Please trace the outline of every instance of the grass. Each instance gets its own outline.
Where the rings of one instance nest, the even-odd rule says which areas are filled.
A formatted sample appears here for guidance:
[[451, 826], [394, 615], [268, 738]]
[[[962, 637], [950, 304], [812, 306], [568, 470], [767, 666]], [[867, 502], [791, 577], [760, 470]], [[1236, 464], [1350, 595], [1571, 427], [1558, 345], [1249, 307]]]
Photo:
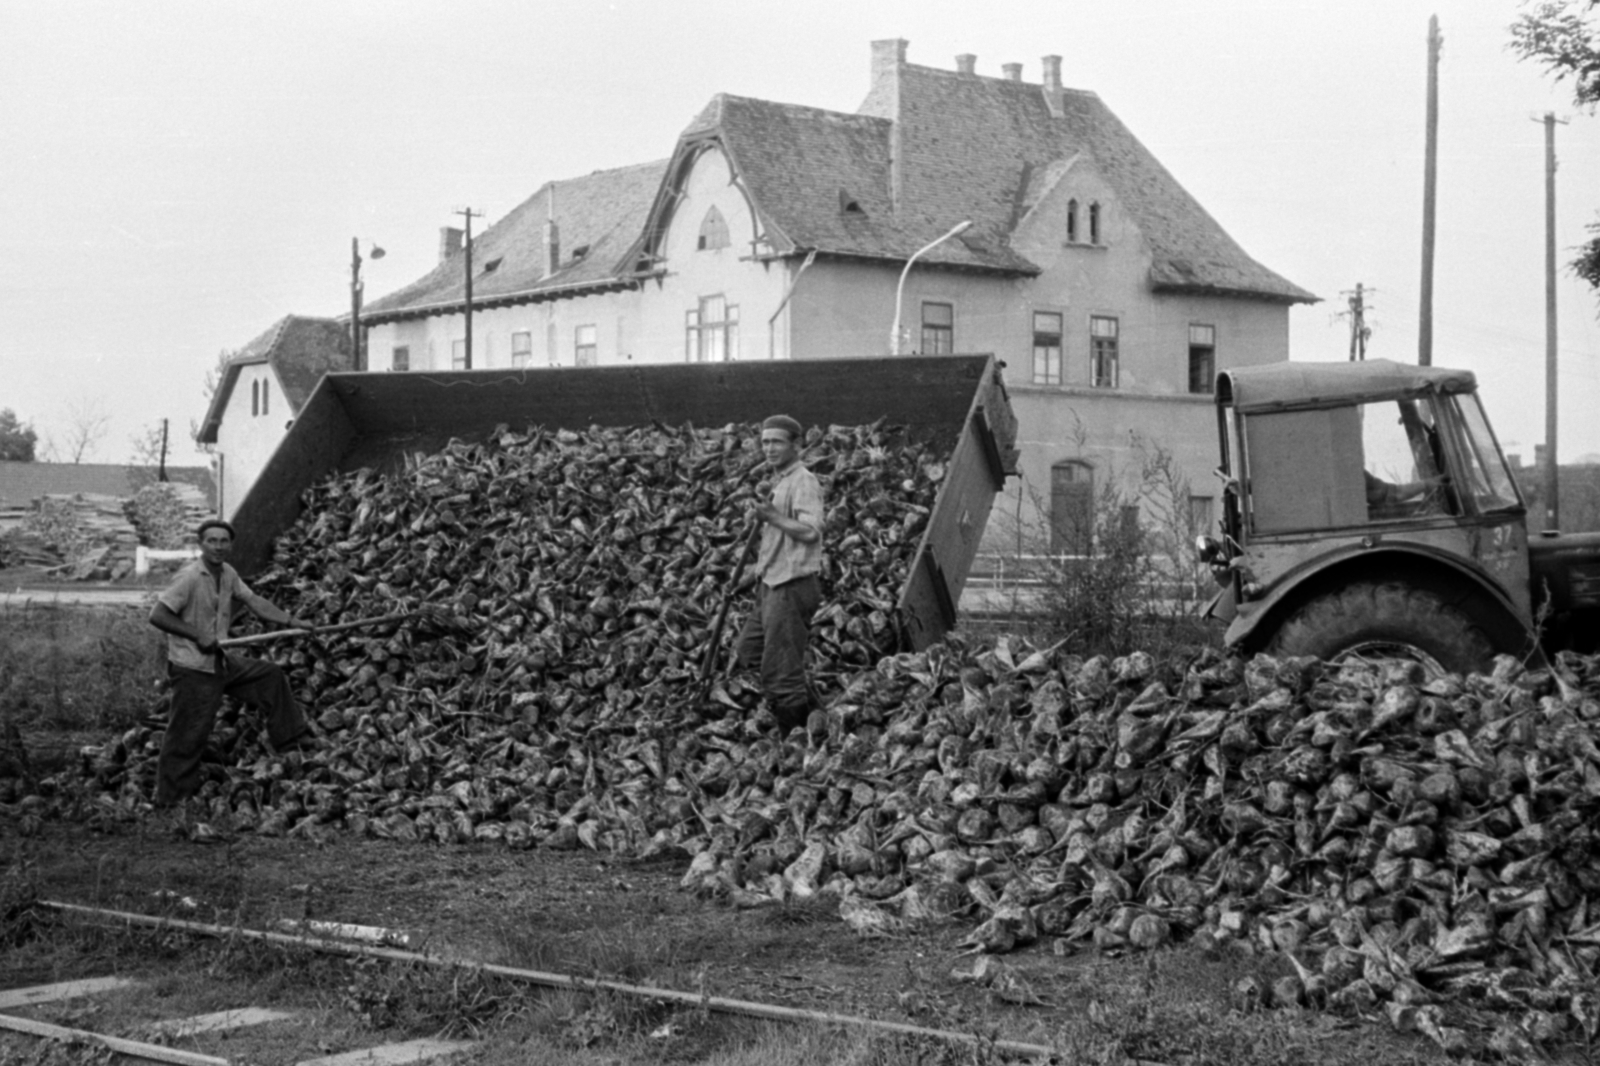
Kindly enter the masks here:
[[0, 606], [0, 802], [9, 802], [10, 779], [48, 775], [63, 768], [81, 744], [99, 741], [130, 726], [153, 709], [165, 674], [164, 653], [158, 635], [145, 620], [146, 609], [51, 605]]
[[146, 608], [30, 605], [0, 607], [0, 712], [20, 728], [65, 732], [122, 728], [148, 712], [166, 671], [159, 634], [146, 623]]

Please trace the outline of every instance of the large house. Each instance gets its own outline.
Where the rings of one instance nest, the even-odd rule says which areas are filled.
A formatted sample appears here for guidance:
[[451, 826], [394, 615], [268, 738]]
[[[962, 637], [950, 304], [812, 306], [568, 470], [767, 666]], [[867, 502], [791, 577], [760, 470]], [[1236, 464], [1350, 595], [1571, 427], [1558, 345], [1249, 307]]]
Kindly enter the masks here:
[[353, 370], [348, 323], [337, 319], [287, 315], [228, 359], [195, 439], [212, 451], [219, 516], [230, 519], [323, 375], [328, 371]]
[[997, 507], [1011, 522], [990, 522], [989, 547], [1004, 551], [1024, 528], [1047, 530], [1056, 550], [1072, 550], [1098, 483], [1125, 477], [1138, 463], [1140, 441], [1169, 450], [1193, 486], [1189, 508], [1201, 518], [1211, 508], [1217, 434], [1209, 394], [1217, 369], [1287, 359], [1289, 306], [1317, 298], [1256, 262], [1240, 248], [1093, 93], [1062, 86], [1059, 57], [1045, 56], [1041, 83], [1024, 82], [1020, 64], [1006, 64], [1001, 78], [978, 75], [972, 55], [957, 56], [954, 72], [907, 63], [903, 39], [873, 42], [869, 91], [855, 114], [718, 94], [679, 137], [669, 159], [550, 182], [472, 242], [471, 352], [467, 350], [466, 252], [449, 229], [435, 271], [368, 306], [363, 315], [371, 370], [552, 368], [644, 362], [830, 358], [894, 353], [993, 352], [1001, 359], [1019, 424], [1021, 481]]

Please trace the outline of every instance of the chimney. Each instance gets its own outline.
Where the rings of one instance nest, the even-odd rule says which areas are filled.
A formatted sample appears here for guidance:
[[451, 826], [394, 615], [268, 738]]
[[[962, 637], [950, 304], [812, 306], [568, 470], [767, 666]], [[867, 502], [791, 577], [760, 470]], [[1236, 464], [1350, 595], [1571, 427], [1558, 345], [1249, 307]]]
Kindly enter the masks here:
[[455, 227], [446, 226], [440, 228], [440, 239], [439, 262], [444, 263], [462, 250], [463, 230]]
[[560, 248], [559, 229], [555, 219], [555, 183], [551, 182], [548, 188], [547, 216], [544, 229], [545, 276], [548, 277], [556, 273], [560, 266]]
[[1048, 90], [1058, 90], [1062, 89], [1061, 74], [1062, 57], [1058, 55], [1048, 55], [1043, 57], [1043, 86]]
[[1004, 63], [1001, 68], [1004, 76], [1007, 80], [1015, 82], [1020, 82], [1022, 78], [1022, 63]]
[[955, 58], [957, 68], [957, 72], [963, 75], [974, 75], [975, 71], [976, 55], [974, 54], [966, 53], [957, 55]]
[[905, 60], [908, 43], [906, 39], [896, 38], [875, 41], [871, 42], [871, 76], [874, 81], [886, 74], [892, 74]]

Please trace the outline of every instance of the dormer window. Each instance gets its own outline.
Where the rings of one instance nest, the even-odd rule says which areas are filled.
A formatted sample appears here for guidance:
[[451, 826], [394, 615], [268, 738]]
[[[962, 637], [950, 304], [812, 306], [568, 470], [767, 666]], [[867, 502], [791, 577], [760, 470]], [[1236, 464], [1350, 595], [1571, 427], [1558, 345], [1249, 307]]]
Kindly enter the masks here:
[[1077, 243], [1079, 239], [1078, 218], [1079, 207], [1077, 199], [1070, 199], [1067, 205], [1066, 228], [1066, 239], [1068, 243]]
[[1101, 206], [1097, 203], [1090, 203], [1088, 211], [1088, 240], [1090, 244], [1097, 245], [1101, 244]]
[[484, 263], [483, 270], [485, 274], [491, 273], [497, 270], [503, 262], [503, 257], [497, 257]]
[[581, 260], [587, 256], [590, 250], [590, 245], [585, 244], [577, 246], [572, 251], [571, 256], [573, 263]]
[[839, 192], [840, 208], [841, 215], [848, 217], [865, 217], [866, 213], [858, 201], [845, 190], [841, 188]]
[[698, 250], [713, 250], [728, 247], [730, 243], [729, 233], [727, 223], [717, 207], [713, 206], [708, 209], [700, 226], [697, 246]]

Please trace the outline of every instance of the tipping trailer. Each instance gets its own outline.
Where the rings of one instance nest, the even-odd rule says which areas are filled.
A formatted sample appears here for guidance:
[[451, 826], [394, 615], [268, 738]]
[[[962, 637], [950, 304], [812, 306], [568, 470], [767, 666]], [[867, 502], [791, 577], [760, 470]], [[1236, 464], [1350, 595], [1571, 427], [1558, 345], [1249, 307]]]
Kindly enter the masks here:
[[1487, 669], [1495, 654], [1531, 655], [1566, 648], [1593, 651], [1600, 636], [1600, 533], [1528, 532], [1525, 504], [1483, 411], [1472, 372], [1373, 360], [1364, 362], [1284, 363], [1219, 372], [1216, 391], [1225, 504], [1220, 538], [1201, 537], [1200, 550], [1222, 588], [1212, 613], [1229, 623], [1225, 641], [1239, 650], [1336, 658], [1348, 654], [1398, 655], [1457, 672]]
[[781, 410], [807, 425], [888, 423], [904, 425], [908, 436], [951, 447], [951, 460], [897, 607], [903, 643], [919, 650], [940, 640], [956, 623], [957, 605], [994, 501], [1007, 476], [1016, 473], [1016, 423], [996, 360], [987, 354], [802, 361], [395, 373], [337, 373], [325, 375], [232, 518], [238, 531], [233, 562], [247, 576], [270, 561], [272, 540], [301, 516], [303, 490], [330, 474], [369, 467], [381, 472], [398, 470], [408, 454], [434, 452], [453, 438], [482, 441], [498, 426], [584, 429], [593, 425], [714, 425], [754, 421]]

